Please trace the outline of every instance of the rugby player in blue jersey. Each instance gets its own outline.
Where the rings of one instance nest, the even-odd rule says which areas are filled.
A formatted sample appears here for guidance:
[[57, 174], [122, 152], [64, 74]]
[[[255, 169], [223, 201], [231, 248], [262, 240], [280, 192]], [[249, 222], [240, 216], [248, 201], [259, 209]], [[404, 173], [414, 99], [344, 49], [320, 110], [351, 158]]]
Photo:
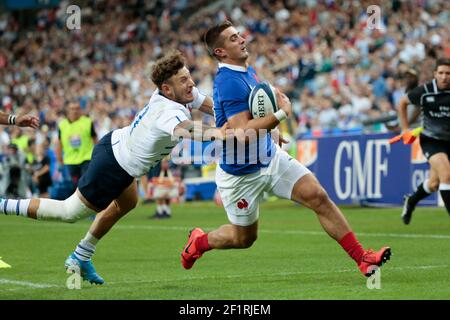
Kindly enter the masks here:
[[253, 119], [248, 109], [248, 98], [252, 88], [259, 82], [256, 72], [247, 62], [249, 55], [246, 45], [246, 41], [228, 20], [211, 28], [205, 33], [204, 40], [210, 54], [218, 60], [218, 69], [214, 82], [213, 92], [215, 120], [218, 128], [228, 122], [228, 128], [234, 130], [235, 143], [230, 145], [230, 140], [224, 141], [222, 157], [216, 172], [216, 182], [230, 223], [206, 234], [201, 228], [196, 228], [191, 231], [181, 255], [181, 261], [184, 268], [189, 269], [207, 251], [212, 249], [249, 248], [257, 238], [259, 213], [259, 204], [265, 190], [281, 198], [290, 199], [312, 209], [316, 214], [322, 226], [329, 236], [336, 240], [355, 261], [363, 274], [368, 277], [380, 266], [390, 258], [391, 252], [390, 247], [383, 247], [378, 251], [364, 250], [352, 231], [341, 211], [333, 202], [313, 174], [304, 166], [290, 156], [272, 141], [270, 131], [291, 114], [291, 103], [286, 96], [277, 90], [278, 111], [263, 118]]

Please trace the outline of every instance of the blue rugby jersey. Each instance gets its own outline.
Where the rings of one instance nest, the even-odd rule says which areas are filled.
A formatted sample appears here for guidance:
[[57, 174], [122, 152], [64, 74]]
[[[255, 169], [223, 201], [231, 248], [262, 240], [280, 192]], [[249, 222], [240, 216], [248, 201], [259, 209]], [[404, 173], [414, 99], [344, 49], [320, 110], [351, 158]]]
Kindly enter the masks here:
[[[248, 100], [251, 90], [259, 81], [255, 71], [252, 67], [246, 68], [227, 64], [219, 63], [219, 67], [214, 82], [213, 96], [216, 127], [222, 127], [228, 119], [234, 115], [249, 110], [248, 104]], [[231, 149], [229, 140], [223, 143], [222, 157], [220, 160], [220, 167], [229, 174], [238, 175], [250, 174], [258, 171], [260, 168], [268, 166], [275, 153], [275, 146], [270, 136], [269, 129], [267, 134], [259, 136], [257, 140], [247, 143], [243, 147], [235, 138]], [[240, 150], [245, 150], [245, 154], [241, 154]]]

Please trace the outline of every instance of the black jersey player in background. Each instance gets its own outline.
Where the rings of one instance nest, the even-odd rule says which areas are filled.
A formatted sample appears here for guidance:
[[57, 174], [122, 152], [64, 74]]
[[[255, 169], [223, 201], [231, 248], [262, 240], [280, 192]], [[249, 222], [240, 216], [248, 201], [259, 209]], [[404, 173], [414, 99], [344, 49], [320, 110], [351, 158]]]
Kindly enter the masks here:
[[416, 205], [419, 201], [438, 189], [442, 197], [448, 213], [450, 214], [450, 102], [450, 59], [446, 58], [437, 59], [433, 80], [415, 88], [408, 92], [406, 101], [400, 104], [399, 109], [400, 120], [402, 131], [408, 130], [409, 125], [407, 117], [407, 102], [421, 107], [423, 116], [423, 131], [420, 136], [420, 143], [422, 150], [430, 165], [430, 173], [429, 178], [419, 185], [416, 191], [411, 195], [406, 195], [403, 208], [402, 217], [404, 223], [409, 224]]

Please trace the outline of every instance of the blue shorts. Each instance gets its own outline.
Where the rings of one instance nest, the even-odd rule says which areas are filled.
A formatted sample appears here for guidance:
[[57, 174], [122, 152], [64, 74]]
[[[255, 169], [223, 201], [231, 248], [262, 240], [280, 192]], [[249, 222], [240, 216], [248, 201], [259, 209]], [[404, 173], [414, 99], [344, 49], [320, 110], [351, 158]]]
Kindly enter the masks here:
[[114, 156], [111, 144], [112, 131], [103, 137], [94, 148], [89, 166], [85, 174], [79, 180], [78, 188], [82, 195], [93, 205], [97, 208], [102, 210], [107, 208], [112, 201], [118, 198], [123, 191], [134, 181], [134, 177], [130, 176], [118, 163]]

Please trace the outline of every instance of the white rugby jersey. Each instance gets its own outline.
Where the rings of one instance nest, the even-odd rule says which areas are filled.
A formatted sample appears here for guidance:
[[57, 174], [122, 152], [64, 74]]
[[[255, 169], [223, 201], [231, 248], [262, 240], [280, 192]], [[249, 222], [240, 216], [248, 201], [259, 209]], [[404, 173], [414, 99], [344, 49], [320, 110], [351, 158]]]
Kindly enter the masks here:
[[183, 105], [167, 98], [155, 91], [148, 103], [136, 116], [131, 125], [120, 129], [113, 130], [111, 142], [115, 158], [121, 167], [129, 174], [134, 177], [139, 177], [144, 175], [167, 155], [168, 155], [179, 141], [172, 138], [174, 128], [181, 122], [192, 119], [189, 109]]

